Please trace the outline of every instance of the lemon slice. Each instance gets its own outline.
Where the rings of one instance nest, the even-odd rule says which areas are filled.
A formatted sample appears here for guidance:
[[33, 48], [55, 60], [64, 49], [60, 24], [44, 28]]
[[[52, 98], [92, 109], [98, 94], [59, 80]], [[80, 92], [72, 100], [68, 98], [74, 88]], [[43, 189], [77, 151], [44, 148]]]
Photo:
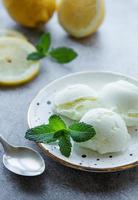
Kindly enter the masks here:
[[104, 18], [104, 0], [61, 0], [58, 6], [58, 18], [60, 23], [67, 32], [73, 36], [78, 38], [87, 36], [95, 32], [101, 24]]
[[0, 29], [0, 37], [4, 37], [2, 36], [6, 37], [4, 36], [9, 37], [15, 37], [26, 40], [28, 39], [21, 33], [17, 31], [8, 29]]
[[26, 59], [28, 54], [33, 52], [36, 50], [34, 46], [28, 42], [28, 41], [17, 38], [7, 37], [1, 37], [0, 40], [0, 85], [6, 85], [8, 86], [13, 85], [17, 85], [25, 83], [31, 80], [38, 74], [40, 67], [40, 63], [37, 61], [29, 61]]

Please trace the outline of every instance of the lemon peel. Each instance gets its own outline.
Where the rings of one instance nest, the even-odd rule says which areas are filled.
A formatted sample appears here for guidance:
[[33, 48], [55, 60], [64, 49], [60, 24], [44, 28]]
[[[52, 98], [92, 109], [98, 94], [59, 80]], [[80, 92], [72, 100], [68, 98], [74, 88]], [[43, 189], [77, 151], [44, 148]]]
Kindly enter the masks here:
[[10, 15], [14, 20], [22, 25], [33, 28], [38, 27], [41, 25], [42, 25], [49, 21], [49, 20], [52, 16], [56, 8], [56, 1], [54, 0], [19, 0], [3, 0], [4, 4], [7, 10]]
[[97, 30], [103, 21], [105, 13], [105, 11], [104, 0], [79, 0], [79, 2], [78, 4], [78, 0], [61, 0], [59, 4], [57, 9], [58, 13], [58, 18], [60, 23], [67, 32], [71, 35], [78, 38], [84, 37], [89, 35], [97, 31]]

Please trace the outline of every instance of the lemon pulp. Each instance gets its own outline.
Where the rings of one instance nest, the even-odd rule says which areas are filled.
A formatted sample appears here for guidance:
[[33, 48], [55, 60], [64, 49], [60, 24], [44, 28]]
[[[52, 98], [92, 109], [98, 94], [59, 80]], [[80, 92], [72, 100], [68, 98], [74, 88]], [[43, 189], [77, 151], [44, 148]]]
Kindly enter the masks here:
[[32, 52], [35, 51], [35, 47], [28, 42], [24, 40], [18, 38], [2, 37], [0, 39], [0, 85], [16, 85], [24, 83], [29, 81], [37, 75], [39, 71], [40, 65], [38, 61], [28, 61], [27, 59], [27, 55]]

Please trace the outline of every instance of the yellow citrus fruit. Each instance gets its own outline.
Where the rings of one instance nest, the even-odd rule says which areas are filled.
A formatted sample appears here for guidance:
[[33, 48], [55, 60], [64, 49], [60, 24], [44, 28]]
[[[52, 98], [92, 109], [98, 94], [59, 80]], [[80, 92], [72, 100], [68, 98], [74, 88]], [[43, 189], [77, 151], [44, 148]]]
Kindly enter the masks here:
[[31, 80], [38, 74], [40, 67], [40, 63], [37, 61], [29, 61], [27, 60], [27, 56], [28, 54], [33, 52], [37, 50], [35, 48], [32, 44], [25, 40], [17, 38], [11, 37], [0, 37], [0, 85], [9, 86], [22, 84], [27, 82]]
[[56, 6], [56, 0], [3, 0], [5, 6], [8, 12], [13, 19], [20, 24], [25, 26], [34, 28], [44, 24], [51, 18], [55, 10]]
[[105, 13], [105, 11], [104, 0], [60, 0], [57, 10], [58, 14], [58, 18], [60, 23], [67, 32], [71, 35], [78, 38], [84, 37], [89, 35], [97, 31], [98, 27], [100, 26], [103, 21]]

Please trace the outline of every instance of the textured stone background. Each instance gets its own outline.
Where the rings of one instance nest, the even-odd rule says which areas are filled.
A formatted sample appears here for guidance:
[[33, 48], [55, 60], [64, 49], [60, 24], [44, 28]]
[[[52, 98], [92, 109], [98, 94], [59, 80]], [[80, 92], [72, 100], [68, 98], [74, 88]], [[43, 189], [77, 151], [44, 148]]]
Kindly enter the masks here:
[[[12, 89], [9, 88], [5, 89], [0, 87], [0, 133], [4, 135], [9, 141], [16, 145], [19, 144], [31, 146], [38, 150], [35, 144], [29, 142], [24, 139], [24, 134], [28, 126], [27, 123], [27, 112], [29, 104], [40, 89], [51, 81], [55, 80], [57, 78], [70, 73], [87, 70], [102, 70], [119, 72], [136, 77], [138, 78], [138, 0], [106, 0], [106, 17], [104, 22], [98, 32], [91, 37], [81, 40], [74, 40], [67, 36], [67, 35], [58, 24], [55, 16], [45, 28], [46, 31], [52, 32], [53, 42], [55, 46], [63, 45], [72, 46], [79, 52], [79, 58], [73, 62], [64, 66], [62, 66], [49, 60], [43, 61], [40, 75], [32, 82], [30, 84]], [[20, 177], [10, 173], [4, 168], [2, 162], [0, 162], [0, 200], [71, 200], [69, 199], [78, 200], [92, 199], [97, 200], [134, 200], [138, 199], [138, 168], [133, 169], [117, 173], [103, 174], [89, 173], [78, 171], [64, 167], [42, 154], [45, 158], [46, 166], [46, 170], [44, 174], [39, 177], [31, 178]], [[0, 27], [10, 27], [24, 32], [32, 42], [35, 42], [40, 34], [40, 31], [33, 31], [17, 26], [6, 14], [1, 4], [0, 5]], [[2, 149], [0, 146], [0, 157], [2, 161]]]

